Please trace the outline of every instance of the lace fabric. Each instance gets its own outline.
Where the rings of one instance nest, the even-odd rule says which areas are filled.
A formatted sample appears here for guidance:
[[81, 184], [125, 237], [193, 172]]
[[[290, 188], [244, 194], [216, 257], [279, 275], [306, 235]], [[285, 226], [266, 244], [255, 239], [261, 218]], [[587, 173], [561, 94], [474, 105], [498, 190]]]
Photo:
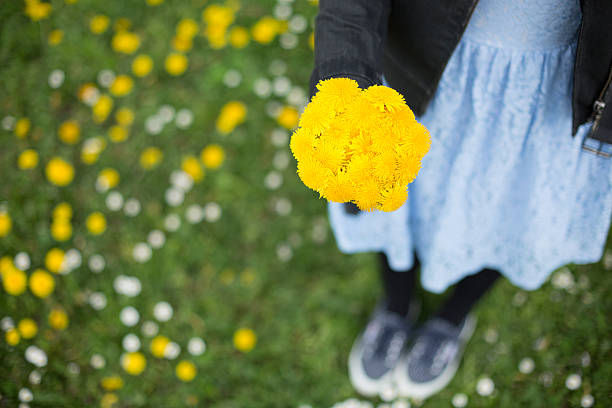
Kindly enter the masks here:
[[[409, 197], [406, 204], [393, 213], [373, 212], [348, 215], [341, 204], [329, 203], [329, 216], [338, 246], [344, 252], [385, 251], [392, 269], [407, 270], [413, 265], [412, 253], [415, 248], [421, 261], [421, 284], [428, 290], [439, 293], [465, 276], [487, 267], [497, 269], [516, 285], [528, 290], [538, 288], [553, 270], [565, 264], [598, 262], [602, 255], [612, 212], [612, 161], [583, 151], [580, 146], [591, 125], [581, 125], [575, 138], [571, 136], [571, 88], [576, 46], [576, 32], [580, 19], [577, 0], [546, 0], [511, 2], [480, 0], [464, 36], [447, 64], [435, 95], [426, 112], [419, 120], [429, 129], [432, 140], [431, 151], [425, 156], [419, 177], [409, 186]], [[510, 14], [507, 24], [500, 24], [505, 14]]]

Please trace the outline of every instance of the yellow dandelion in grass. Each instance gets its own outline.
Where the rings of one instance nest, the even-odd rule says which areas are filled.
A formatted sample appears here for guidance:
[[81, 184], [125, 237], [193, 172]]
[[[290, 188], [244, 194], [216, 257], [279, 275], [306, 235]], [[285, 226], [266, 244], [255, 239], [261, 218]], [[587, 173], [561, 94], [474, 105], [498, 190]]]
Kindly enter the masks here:
[[129, 133], [127, 128], [123, 126], [111, 126], [108, 133], [109, 135], [110, 140], [115, 143], [120, 143], [125, 141], [128, 137]]
[[222, 164], [225, 157], [225, 153], [223, 149], [220, 145], [212, 144], [207, 146], [201, 151], [200, 158], [205, 167], [211, 169], [215, 169], [219, 168]]
[[298, 111], [294, 107], [288, 106], [284, 106], [281, 110], [277, 118], [277, 122], [282, 126], [288, 129], [293, 129], [297, 126], [299, 117]]
[[95, 34], [100, 34], [104, 33], [107, 29], [110, 23], [110, 18], [105, 15], [95, 15], [90, 19], [89, 24], [90, 31]]
[[12, 227], [12, 220], [9, 214], [6, 212], [0, 209], [0, 237], [3, 237], [7, 235], [11, 231]]
[[124, 126], [131, 126], [134, 120], [134, 111], [128, 108], [123, 107], [125, 108], [120, 108], [115, 114], [115, 119], [119, 125]]
[[254, 331], [248, 328], [241, 328], [236, 330], [233, 337], [233, 342], [236, 349], [242, 352], [248, 352], [252, 350], [256, 345], [257, 339], [256, 335]]
[[262, 44], [268, 44], [272, 42], [279, 33], [281, 29], [279, 21], [269, 16], [264, 16], [259, 20], [255, 23], [251, 29], [251, 34], [253, 39], [258, 42]]
[[143, 77], [147, 75], [152, 71], [153, 67], [153, 61], [151, 57], [145, 54], [140, 54], [133, 60], [131, 68], [135, 76], [139, 77]]
[[29, 283], [30, 291], [36, 296], [40, 298], [45, 298], [49, 296], [53, 291], [55, 287], [55, 282], [53, 276], [44, 270], [42, 269], [37, 269], [30, 275], [29, 279]]
[[12, 329], [7, 330], [5, 334], [5, 340], [8, 345], [13, 346], [17, 345], [20, 341], [20, 336], [18, 330], [14, 328], [10, 328]]
[[209, 25], [215, 25], [223, 27], [228, 27], [234, 20], [234, 10], [230, 7], [213, 4], [208, 6], [203, 10], [202, 14], [202, 18], [205, 23]]
[[383, 211], [388, 212], [394, 211], [400, 208], [406, 201], [408, 195], [407, 190], [407, 185], [401, 182], [399, 182], [394, 185], [382, 191], [381, 195], [381, 199], [379, 209]]
[[129, 374], [134, 376], [139, 375], [143, 372], [146, 367], [146, 360], [143, 354], [139, 352], [132, 352], [121, 355], [121, 365], [124, 370]]
[[177, 37], [185, 39], [191, 39], [196, 36], [199, 30], [198, 24], [195, 20], [188, 18], [180, 20], [176, 27], [176, 33]]
[[117, 186], [120, 180], [120, 176], [117, 170], [110, 168], [105, 168], [98, 173], [97, 183], [105, 190], [111, 189]]
[[49, 314], [48, 318], [49, 324], [53, 329], [58, 330], [63, 330], [67, 328], [69, 321], [67, 313], [63, 309], [59, 307], [54, 307]]
[[62, 220], [70, 220], [72, 217], [73, 211], [72, 213], [72, 208], [70, 204], [66, 202], [62, 202], [55, 206], [55, 207], [52, 213], [52, 217], [55, 219]]
[[52, 237], [57, 241], [63, 242], [68, 240], [72, 235], [72, 226], [69, 220], [63, 219], [54, 219], [51, 225], [50, 230]]
[[72, 165], [66, 161], [58, 157], [54, 157], [47, 164], [45, 170], [47, 179], [53, 184], [60, 186], [65, 186], [71, 183], [73, 179], [74, 175], [74, 169]]
[[100, 123], [104, 122], [110, 113], [113, 107], [114, 102], [110, 96], [105, 94], [100, 96], [92, 107], [92, 109], [95, 123]]
[[178, 36], [173, 37], [173, 38], [171, 42], [171, 46], [177, 51], [182, 52], [187, 52], [191, 50], [193, 46], [193, 43], [191, 38], [187, 38]]
[[186, 56], [182, 54], [178, 53], [171, 53], [166, 57], [165, 62], [165, 66], [166, 70], [170, 75], [177, 76], [183, 74], [186, 70], [188, 66], [188, 60]]
[[165, 354], [167, 347], [171, 340], [167, 337], [162, 335], [157, 335], [159, 336], [154, 337], [151, 342], [150, 347], [151, 354], [155, 357], [159, 358], [163, 358]]
[[49, 45], [54, 46], [55, 46], [61, 43], [63, 39], [64, 35], [64, 34], [63, 30], [59, 29], [55, 29], [50, 32], [47, 40]]
[[227, 134], [231, 132], [239, 125], [245, 121], [247, 110], [246, 106], [244, 103], [237, 101], [230, 101], [222, 107], [221, 111], [216, 121], [216, 127], [219, 132], [223, 134]]
[[134, 33], [127, 31], [120, 30], [114, 35], [112, 39], [111, 46], [114, 51], [125, 54], [132, 54], [139, 48], [140, 44], [140, 39], [138, 35]]
[[140, 163], [141, 167], [146, 170], [150, 170], [157, 166], [161, 161], [163, 157], [163, 153], [159, 148], [155, 147], [149, 147], [144, 149], [140, 156]]
[[111, 85], [109, 89], [111, 93], [115, 96], [120, 97], [124, 96], [128, 94], [132, 91], [133, 85], [133, 79], [126, 75], [118, 75], [114, 80]]
[[105, 377], [100, 381], [101, 387], [107, 391], [113, 391], [121, 389], [123, 387], [124, 383], [120, 376], [116, 375], [112, 376]]
[[52, 10], [52, 5], [46, 2], [42, 2], [38, 0], [26, 0], [26, 6], [24, 11], [27, 16], [33, 21], [37, 21], [48, 18]]
[[25, 149], [18, 157], [18, 167], [23, 170], [33, 169], [37, 166], [39, 157], [37, 152], [33, 149]]
[[196, 367], [192, 362], [185, 360], [181, 360], [177, 365], [175, 369], [176, 376], [182, 381], [187, 382], [191, 381], [195, 378], [197, 371]]
[[26, 273], [14, 267], [12, 267], [2, 273], [2, 281], [4, 290], [9, 294], [15, 296], [22, 294], [25, 290], [27, 285], [27, 277]]
[[238, 49], [242, 49], [248, 45], [250, 41], [250, 36], [248, 31], [245, 27], [235, 26], [230, 29], [229, 34], [229, 42], [231, 46]]
[[30, 339], [36, 336], [38, 332], [38, 327], [34, 320], [30, 318], [21, 319], [18, 323], [17, 328], [21, 337], [25, 339]]
[[190, 175], [195, 182], [199, 182], [203, 180], [204, 176], [204, 172], [200, 163], [198, 159], [194, 156], [188, 156], [183, 158], [181, 166], [182, 170], [186, 173]]
[[45, 266], [50, 272], [58, 274], [60, 271], [64, 261], [65, 253], [62, 249], [58, 248], [51, 248], [47, 253], [45, 257]]
[[76, 121], [72, 120], [67, 120], [60, 125], [58, 129], [58, 135], [61, 141], [67, 144], [74, 144], [79, 141], [80, 135], [80, 126]]
[[146, 0], [147, 5], [152, 6], [157, 6], [163, 3], [165, 1], [163, 0]]
[[315, 139], [316, 139], [314, 135], [307, 127], [301, 127], [294, 132], [291, 138], [290, 143], [290, 148], [295, 158], [299, 161], [305, 159], [310, 156], [314, 153]]
[[14, 132], [17, 137], [21, 139], [25, 138], [31, 127], [31, 123], [29, 119], [27, 118], [20, 118], [16, 123], [15, 125]]
[[105, 218], [103, 214], [99, 212], [93, 212], [87, 217], [86, 222], [86, 227], [90, 234], [95, 235], [99, 235], [103, 233], [106, 229], [107, 224]]
[[103, 408], [112, 408], [119, 401], [119, 397], [114, 393], [108, 392], [103, 395], [100, 401], [100, 407]]
[[107, 144], [105, 139], [101, 137], [94, 137], [86, 140], [82, 146], [81, 155], [81, 159], [83, 163], [91, 165], [97, 161], [101, 152], [105, 149]]

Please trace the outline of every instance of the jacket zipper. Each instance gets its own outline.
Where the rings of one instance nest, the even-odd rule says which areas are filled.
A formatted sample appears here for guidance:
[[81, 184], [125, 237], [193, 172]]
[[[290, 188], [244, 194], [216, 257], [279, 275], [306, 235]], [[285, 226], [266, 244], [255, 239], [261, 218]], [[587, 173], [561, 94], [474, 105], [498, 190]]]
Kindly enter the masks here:
[[605, 99], [606, 94], [612, 80], [612, 65], [611, 67], [606, 82], [598, 97], [595, 101], [593, 105], [593, 110], [589, 120], [593, 122], [593, 124], [590, 134], [597, 130], [603, 111], [606, 106]]

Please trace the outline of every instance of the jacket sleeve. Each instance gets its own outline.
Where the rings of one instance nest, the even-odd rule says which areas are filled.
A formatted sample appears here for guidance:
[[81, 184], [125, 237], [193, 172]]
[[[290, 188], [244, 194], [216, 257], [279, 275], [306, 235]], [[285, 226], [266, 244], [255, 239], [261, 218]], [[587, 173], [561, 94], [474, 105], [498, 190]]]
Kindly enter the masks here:
[[391, 5], [391, 0], [320, 0], [319, 11], [315, 21], [315, 50], [314, 67], [310, 80], [310, 97], [316, 92], [316, 84], [321, 80], [337, 77], [348, 77], [356, 80], [361, 88], [367, 87], [381, 82], [383, 55], [383, 47], [385, 42]]

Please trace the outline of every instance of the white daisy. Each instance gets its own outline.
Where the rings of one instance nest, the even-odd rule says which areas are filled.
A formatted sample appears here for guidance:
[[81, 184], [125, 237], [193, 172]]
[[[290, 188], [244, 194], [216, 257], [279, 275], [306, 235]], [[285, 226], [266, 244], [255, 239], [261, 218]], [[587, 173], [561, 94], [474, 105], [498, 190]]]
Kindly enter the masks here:
[[141, 242], [135, 245], [132, 252], [132, 255], [135, 261], [139, 263], [144, 263], [150, 260], [152, 253], [152, 249], [147, 243]]
[[194, 116], [192, 111], [188, 109], [184, 108], [178, 111], [176, 115], [175, 124], [179, 129], [186, 129], [192, 124]]
[[279, 188], [282, 184], [283, 180], [282, 174], [277, 171], [271, 171], [265, 176], [264, 180], [264, 184], [267, 189], [271, 190], [275, 190]]
[[279, 148], [288, 146], [289, 140], [289, 136], [288, 132], [284, 129], [280, 128], [276, 128], [271, 132], [270, 136], [271, 142], [275, 147], [279, 147]]
[[126, 200], [124, 208], [124, 213], [129, 216], [132, 217], [136, 216], [140, 213], [141, 209], [141, 205], [139, 201], [135, 198], [130, 198]]
[[266, 98], [270, 96], [272, 89], [272, 88], [271, 84], [269, 80], [265, 78], [259, 78], [254, 81], [254, 83], [253, 90], [256, 95], [261, 98]]
[[148, 235], [147, 240], [150, 246], [156, 249], [160, 248], [164, 245], [165, 241], [165, 234], [160, 230], [152, 230]]
[[130, 327], [134, 326], [138, 323], [140, 316], [138, 311], [134, 307], [130, 306], [126, 306], [121, 310], [120, 315], [120, 321], [126, 326]]
[[292, 258], [293, 254], [293, 250], [292, 250], [291, 246], [286, 243], [283, 242], [278, 245], [276, 249], [276, 253], [278, 258], [281, 262], [286, 262], [290, 260]]
[[477, 385], [476, 389], [478, 394], [482, 396], [488, 396], [492, 394], [495, 388], [494, 382], [490, 378], [486, 377], [480, 379], [477, 383]]
[[48, 78], [48, 83], [51, 88], [56, 89], [60, 87], [63, 83], [65, 78], [65, 75], [63, 71], [59, 69], [52, 70]]
[[173, 308], [168, 302], [162, 301], [155, 304], [153, 311], [154, 316], [157, 320], [161, 322], [165, 322], [171, 319], [173, 315]]
[[95, 273], [99, 273], [103, 271], [105, 267], [105, 260], [103, 256], [99, 254], [94, 254], [89, 257], [88, 262], [88, 266], [91, 271]]
[[532, 358], [523, 358], [520, 362], [518, 367], [520, 372], [524, 374], [528, 374], [532, 373], [535, 367], [535, 364]]
[[18, 397], [20, 401], [25, 402], [31, 402], [33, 399], [33, 393], [27, 388], [21, 388], [18, 393]]
[[144, 321], [141, 329], [144, 336], [149, 337], [153, 337], [158, 334], [159, 329], [158, 324], [152, 321]]
[[164, 357], [167, 359], [172, 360], [176, 358], [177, 358], [180, 353], [181, 349], [179, 345], [177, 343], [170, 341], [167, 345], [164, 351]]
[[273, 86], [274, 94], [278, 96], [283, 97], [288, 95], [291, 89], [291, 82], [288, 77], [282, 76], [278, 76], [280, 77], [276, 77], [273, 81]]
[[574, 390], [578, 389], [581, 385], [582, 384], [582, 380], [579, 374], [571, 374], [566, 378], [565, 385], [569, 390]]
[[98, 354], [93, 354], [90, 359], [90, 365], [95, 369], [100, 369], [104, 368], [106, 363], [105, 359], [102, 355]]
[[115, 75], [113, 71], [108, 69], [106, 69], [99, 72], [97, 78], [98, 82], [101, 86], [105, 88], [109, 88], [111, 86], [115, 79]]
[[181, 224], [181, 220], [179, 216], [176, 214], [169, 214], [165, 217], [164, 222], [164, 227], [169, 231], [177, 231]]
[[202, 207], [197, 204], [194, 204], [189, 206], [186, 210], [185, 218], [189, 223], [194, 224], [201, 222], [204, 216], [204, 213]]
[[230, 88], [234, 88], [238, 86], [241, 82], [242, 78], [242, 76], [239, 71], [238, 71], [234, 69], [229, 69], [225, 74], [223, 78], [223, 80], [224, 84]]
[[292, 209], [292, 205], [290, 201], [288, 199], [284, 198], [279, 198], [275, 203], [274, 208], [277, 214], [284, 216], [289, 215]]
[[462, 408], [466, 406], [468, 402], [468, 398], [466, 394], [462, 393], [456, 393], [452, 398], [451, 402], [454, 408]]
[[193, 356], [198, 356], [202, 354], [206, 351], [206, 345], [203, 339], [202, 339], [198, 337], [194, 337], [189, 340], [187, 348], [190, 354], [195, 355]]
[[209, 202], [211, 203], [207, 203], [204, 207], [204, 217], [207, 222], [216, 222], [221, 216], [222, 211], [220, 205], [215, 202]]
[[29, 255], [25, 252], [20, 252], [15, 255], [14, 260], [14, 264], [16, 268], [21, 270], [24, 271], [30, 268], [31, 263]]
[[88, 301], [92, 308], [96, 310], [101, 310], [105, 308], [107, 304], [107, 299], [106, 297], [103, 293], [99, 292], [94, 292], [89, 295]]
[[141, 346], [141, 343], [138, 337], [134, 334], [131, 333], [124, 336], [122, 341], [122, 345], [124, 349], [128, 352], [134, 352], [139, 350]]
[[41, 349], [33, 345], [27, 347], [25, 351], [25, 360], [33, 364], [38, 367], [42, 367], [46, 366], [48, 361], [46, 353]]
[[297, 34], [303, 33], [307, 27], [307, 22], [306, 18], [302, 15], [297, 15], [293, 16], [289, 21], [288, 27], [291, 32]]

